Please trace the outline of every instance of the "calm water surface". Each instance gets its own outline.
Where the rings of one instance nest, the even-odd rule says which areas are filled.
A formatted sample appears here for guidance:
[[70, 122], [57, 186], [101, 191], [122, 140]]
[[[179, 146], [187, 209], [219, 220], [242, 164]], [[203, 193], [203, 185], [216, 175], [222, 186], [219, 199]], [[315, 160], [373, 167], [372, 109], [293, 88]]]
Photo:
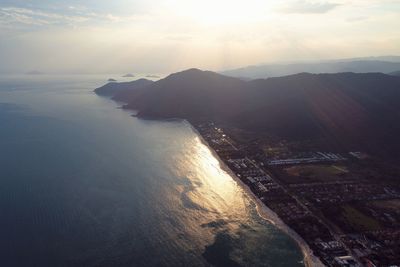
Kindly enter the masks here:
[[143, 121], [132, 117], [130, 113], [119, 109], [115, 102], [95, 95], [92, 91], [95, 87], [102, 85], [108, 76], [0, 76], [0, 266], [255, 266], [288, 267], [303, 266], [301, 252], [291, 239], [258, 216], [254, 204], [244, 192], [221, 167], [210, 151], [186, 122]]

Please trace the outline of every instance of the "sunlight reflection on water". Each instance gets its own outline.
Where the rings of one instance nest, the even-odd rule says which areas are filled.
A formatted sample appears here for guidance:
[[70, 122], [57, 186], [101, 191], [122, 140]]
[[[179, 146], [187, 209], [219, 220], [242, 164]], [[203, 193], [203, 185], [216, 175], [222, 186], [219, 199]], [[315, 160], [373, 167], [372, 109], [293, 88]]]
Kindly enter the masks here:
[[[92, 89], [103, 82], [99, 78], [75, 77], [63, 77], [59, 83], [56, 76], [42, 83], [13, 78], [9, 81], [0, 80], [0, 108], [0, 148], [0, 176], [2, 183], [0, 190], [0, 213], [2, 217], [0, 249], [4, 266], [210, 266], [260, 266], [283, 267], [304, 266], [298, 263], [302, 257], [298, 248], [292, 240], [260, 217], [253, 202], [227, 172], [221, 168], [220, 163], [187, 122], [177, 121], [169, 122], [145, 121], [132, 118], [130, 113], [119, 109], [115, 102], [93, 95]], [[23, 90], [9, 90], [10, 86]]]

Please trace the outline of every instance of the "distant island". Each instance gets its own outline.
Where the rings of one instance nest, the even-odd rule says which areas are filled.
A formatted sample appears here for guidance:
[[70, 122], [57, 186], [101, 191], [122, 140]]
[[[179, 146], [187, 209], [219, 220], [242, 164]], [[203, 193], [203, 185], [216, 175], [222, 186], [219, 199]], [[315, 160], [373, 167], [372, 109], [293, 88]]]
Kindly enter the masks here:
[[112, 78], [110, 78], [109, 77], [108, 82], [117, 82], [117, 80]]
[[124, 108], [138, 110], [138, 117], [145, 119], [163, 119], [180, 118], [189, 121], [235, 179], [251, 194], [262, 211], [282, 229], [293, 237], [302, 248], [307, 266], [394, 266], [400, 264], [400, 166], [400, 77], [381, 73], [343, 73], [321, 74], [300, 73], [281, 77], [246, 81], [212, 72], [191, 69], [172, 74], [158, 81], [140, 80], [129, 83], [110, 83], [94, 91], [99, 94], [106, 95], [125, 103]]
[[130, 73], [129, 73], [122, 76], [123, 77], [134, 77], [136, 76]]
[[35, 71], [31, 71], [24, 73], [27, 75], [44, 75], [45, 73], [44, 72], [33, 70]]

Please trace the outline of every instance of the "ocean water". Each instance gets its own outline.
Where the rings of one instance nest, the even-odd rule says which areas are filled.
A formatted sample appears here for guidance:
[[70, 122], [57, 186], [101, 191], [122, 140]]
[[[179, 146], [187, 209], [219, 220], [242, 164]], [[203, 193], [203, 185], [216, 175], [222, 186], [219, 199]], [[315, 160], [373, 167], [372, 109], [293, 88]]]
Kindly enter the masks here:
[[110, 75], [72, 76], [41, 76], [0, 76], [0, 266], [252, 266], [291, 267], [302, 266], [302, 254], [293, 240], [258, 215], [255, 205], [236, 182], [224, 171], [210, 151], [201, 141], [188, 123], [181, 121], [145, 121], [132, 117], [130, 112], [119, 109], [117, 103], [94, 94], [91, 90], [105, 83]]

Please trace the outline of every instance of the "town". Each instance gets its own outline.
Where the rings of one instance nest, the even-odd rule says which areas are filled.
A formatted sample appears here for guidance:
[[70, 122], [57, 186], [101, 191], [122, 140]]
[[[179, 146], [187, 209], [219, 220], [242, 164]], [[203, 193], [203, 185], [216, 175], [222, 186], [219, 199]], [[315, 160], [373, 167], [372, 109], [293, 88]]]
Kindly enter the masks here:
[[239, 179], [250, 188], [253, 193], [288, 226], [304, 239], [314, 254], [325, 266], [340, 267], [353, 267], [362, 266], [389, 267], [400, 266], [400, 191], [398, 185], [385, 180], [377, 167], [373, 167], [372, 160], [366, 153], [358, 151], [339, 152], [333, 151], [313, 151], [308, 145], [294, 146], [284, 141], [264, 138], [249, 138], [236, 131], [210, 122], [192, 123], [202, 137]]

